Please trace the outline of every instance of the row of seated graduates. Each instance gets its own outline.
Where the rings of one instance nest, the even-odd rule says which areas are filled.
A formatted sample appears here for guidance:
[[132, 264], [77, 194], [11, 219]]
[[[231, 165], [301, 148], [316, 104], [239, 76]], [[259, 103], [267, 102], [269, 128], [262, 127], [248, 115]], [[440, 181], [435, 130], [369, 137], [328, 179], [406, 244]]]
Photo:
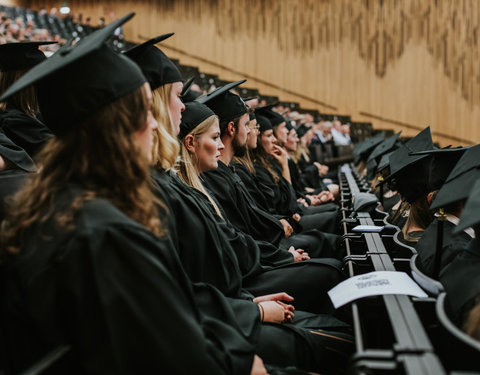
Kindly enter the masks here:
[[[433, 145], [430, 131], [428, 127], [412, 138], [402, 140], [399, 133], [389, 137], [379, 134], [357, 145], [354, 151], [354, 163], [342, 173], [342, 201], [347, 204], [344, 225], [348, 245], [347, 253], [352, 253], [352, 246], [358, 245], [358, 235], [350, 234], [352, 226], [360, 223], [381, 225], [385, 228], [378, 234], [362, 234], [360, 243], [365, 246], [359, 255], [352, 255], [352, 264], [348, 266], [350, 274], [363, 273], [362, 268], [368, 259], [374, 257], [383, 258], [383, 267], [373, 260], [367, 262], [370, 267], [366, 270], [383, 269], [386, 260], [387, 268], [407, 272], [428, 294], [428, 298], [403, 298], [401, 310], [404, 314], [413, 308], [413, 314], [404, 319], [387, 306], [387, 313], [392, 329], [403, 324], [416, 343], [426, 339], [429, 347], [415, 349], [420, 356], [429, 353], [429, 361], [436, 361], [443, 369], [436, 368], [432, 373], [480, 373], [480, 342], [478, 312], [478, 304], [480, 293], [480, 272], [479, 250], [475, 235], [480, 217], [478, 209], [480, 145], [469, 147], [448, 147], [441, 149]], [[363, 332], [365, 353], [357, 353], [362, 359], [364, 354], [368, 359], [383, 362], [380, 353], [374, 353], [370, 358], [369, 347], [377, 345], [370, 342], [368, 313], [362, 313], [363, 300], [351, 309], [357, 316], [357, 332]], [[367, 193], [372, 195], [365, 202], [364, 212], [356, 212], [348, 205], [350, 198]], [[392, 351], [402, 347], [399, 343], [400, 337], [395, 336]], [[379, 328], [374, 320], [373, 338]], [[362, 336], [356, 334], [357, 348], [362, 347], [358, 342]], [[367, 361], [367, 366], [376, 367]], [[363, 237], [377, 237], [372, 240]]]
[[[45, 360], [41, 362], [35, 371], [40, 372], [41, 368], [43, 368], [50, 363], [60, 356], [68, 349], [63, 347], [62, 347], [57, 349], [48, 356], [45, 359]], [[6, 187], [8, 184], [5, 183], [1, 183], [2, 187]], [[5, 194], [9, 195], [14, 191], [10, 191]], [[16, 186], [10, 190], [14, 190], [17, 188]], [[20, 150], [16, 149], [15, 151], [22, 151]], [[9, 48], [13, 48], [10, 46], [6, 47]], [[8, 176], [9, 179], [13, 176]], [[24, 172], [28, 172], [26, 171], [24, 170]], [[2, 182], [5, 182], [5, 180], [3, 181]], [[266, 114], [265, 111], [264, 114]], [[20, 172], [19, 175], [21, 174]]]

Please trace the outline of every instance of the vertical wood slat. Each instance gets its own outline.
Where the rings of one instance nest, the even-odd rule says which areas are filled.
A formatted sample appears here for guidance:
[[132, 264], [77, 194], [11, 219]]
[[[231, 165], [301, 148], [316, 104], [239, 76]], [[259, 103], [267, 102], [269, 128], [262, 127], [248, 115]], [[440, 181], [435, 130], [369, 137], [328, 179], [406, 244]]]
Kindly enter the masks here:
[[[429, 124], [435, 133], [447, 133], [447, 137], [436, 137], [442, 144], [453, 143], [448, 136], [461, 138], [474, 142], [480, 142], [480, 51], [480, 9], [479, 2], [474, 0], [422, 0], [382, 1], [324, 0], [140, 0], [103, 1], [85, 0], [70, 0], [69, 4], [73, 12], [91, 17], [94, 26], [103, 15], [108, 23], [110, 11], [117, 17], [134, 10], [138, 15], [124, 27], [127, 39], [141, 42], [139, 36], [152, 36], [171, 31], [176, 33], [175, 37], [168, 40], [165, 44], [263, 80], [337, 107], [339, 113], [349, 113], [357, 121], [370, 121], [369, 117], [359, 113], [367, 113], [421, 127]], [[224, 79], [238, 79], [242, 76], [170, 50], [164, 49], [168, 54], [184, 63], [197, 66], [206, 72], [218, 74]], [[306, 108], [316, 108], [324, 112], [334, 112], [312, 102], [251, 80], [245, 85], [259, 88], [265, 95], [277, 95], [283, 100], [298, 101]], [[59, 2], [50, 0], [24, 0], [21, 5], [33, 8], [59, 6]], [[374, 126], [399, 130], [403, 128], [384, 121], [373, 120]], [[405, 135], [412, 135], [416, 131], [404, 128]]]

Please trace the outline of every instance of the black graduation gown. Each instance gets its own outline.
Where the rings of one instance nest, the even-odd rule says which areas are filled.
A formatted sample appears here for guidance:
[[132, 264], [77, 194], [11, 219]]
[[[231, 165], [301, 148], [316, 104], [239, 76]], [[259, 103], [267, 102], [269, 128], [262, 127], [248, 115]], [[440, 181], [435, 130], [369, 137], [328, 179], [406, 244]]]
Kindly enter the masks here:
[[[290, 183], [282, 177], [280, 166], [272, 160], [272, 166], [280, 178], [279, 182], [275, 183], [274, 179], [268, 170], [263, 165], [255, 164], [256, 174], [262, 190], [271, 192], [271, 196], [265, 197], [269, 203], [269, 212], [281, 214], [290, 217], [295, 213], [301, 214], [302, 218], [299, 224], [304, 231], [315, 229], [329, 233], [334, 233], [336, 228], [338, 209], [334, 204], [329, 204], [305, 207], [296, 201], [296, 193]], [[339, 241], [337, 237], [334, 242]]]
[[[348, 325], [328, 315], [311, 315], [298, 310], [293, 323], [284, 325], [262, 324], [256, 336], [250, 331], [251, 319], [256, 319], [256, 315], [238, 308], [240, 303], [245, 305], [245, 294], [241, 288], [243, 280], [248, 279], [251, 285], [247, 289], [256, 287], [257, 295], [285, 291], [296, 296], [296, 307], [310, 306], [332, 312], [332, 307], [326, 292], [342, 279], [339, 262], [335, 260], [315, 261], [276, 268], [267, 268], [251, 261], [256, 258], [254, 249], [246, 248], [240, 244], [250, 238], [235, 230], [229, 223], [217, 217], [205, 196], [197, 190], [186, 185], [176, 176], [161, 170], [152, 171], [153, 182], [160, 188], [159, 192], [162, 199], [167, 199], [169, 208], [173, 214], [169, 219], [176, 222], [169, 224], [177, 248], [183, 265], [192, 281], [212, 284], [222, 291], [233, 305], [239, 322], [248, 338], [256, 343], [255, 348], [262, 357], [268, 358], [268, 362], [277, 365], [293, 365], [312, 370], [324, 370], [333, 363], [338, 363], [339, 352], [351, 352], [350, 336], [333, 331], [322, 337], [317, 332], [313, 334], [311, 328], [336, 328], [345, 329]], [[239, 269], [241, 265], [236, 266], [234, 257], [244, 264], [249, 262], [255, 270], [243, 279]], [[206, 302], [200, 306], [202, 312], [213, 307]], [[278, 285], [282, 286], [287, 284], [294, 285], [290, 290], [278, 289]], [[333, 357], [317, 360], [327, 353]], [[255, 303], [249, 302], [252, 308], [259, 310]], [[314, 287], [308, 289], [308, 278]], [[215, 308], [209, 314], [218, 315]], [[226, 235], [227, 228], [233, 238]], [[194, 234], [196, 243], [191, 243]], [[303, 281], [297, 278], [301, 273]], [[235, 245], [235, 251], [230, 245]], [[330, 342], [324, 342], [327, 337]]]
[[249, 195], [244, 186], [242, 181], [236, 173], [234, 167], [225, 165], [223, 162], [219, 161], [216, 169], [203, 173], [202, 177], [210, 191], [213, 193], [234, 226], [241, 231], [252, 235], [255, 239], [264, 240], [278, 245], [284, 236], [283, 228], [280, 222], [274, 217], [257, 206]]
[[204, 173], [201, 176], [205, 183], [207, 190], [208, 188], [222, 207], [230, 222], [239, 230], [250, 235], [257, 240], [263, 240], [278, 245], [281, 241], [281, 245], [287, 248], [291, 246], [304, 249], [312, 255], [322, 254], [330, 256], [334, 253], [331, 242], [324, 236], [320, 232], [296, 234], [284, 239], [284, 232], [279, 220], [258, 206], [245, 187], [244, 183], [236, 173], [234, 167], [225, 165], [222, 161], [218, 161], [218, 168]]
[[0, 112], [0, 127], [9, 138], [16, 144], [27, 152], [32, 157], [36, 155], [44, 145], [53, 135], [50, 130], [42, 122], [35, 118], [30, 116], [19, 110], [11, 108], [7, 108], [5, 112]]
[[[75, 214], [75, 231], [68, 232], [57, 229], [53, 219], [40, 227], [32, 227], [25, 237], [25, 244], [19, 256], [13, 256], [6, 265], [3, 301], [4, 337], [8, 337], [7, 356], [12, 372], [16, 373], [57, 345], [67, 344], [72, 346], [73, 359], [67, 368], [60, 369], [57, 373], [122, 374], [154, 373], [189, 374], [249, 374], [253, 358], [253, 348], [237, 328], [199, 313], [190, 282], [183, 270], [168, 238], [160, 239], [121, 212], [105, 199], [94, 199], [85, 203]], [[68, 207], [82, 189], [74, 188], [63, 192], [57, 199], [57, 209]]]
[[[341, 263], [334, 259], [315, 260], [276, 267], [263, 266], [260, 262], [260, 250], [251, 237], [238, 231], [234, 227], [214, 213], [206, 197], [199, 191], [186, 185], [177, 177], [160, 170], [152, 173], [153, 180], [162, 188], [174, 214], [175, 224], [170, 226], [176, 228], [177, 235], [172, 234], [175, 238], [182, 264], [192, 281], [210, 283], [219, 289], [227, 296], [234, 298], [242, 298], [242, 286], [256, 296], [279, 292], [286, 292], [295, 297], [294, 305], [299, 309], [324, 313], [333, 311], [327, 292], [342, 280]], [[194, 234], [196, 242], [193, 244], [190, 236], [183, 236], [182, 232]]]
[[269, 205], [267, 201], [267, 197], [271, 197], [275, 194], [269, 190], [267, 186], [262, 186], [260, 189], [260, 183], [255, 175], [250, 174], [246, 167], [240, 163], [232, 162], [231, 164], [235, 169], [235, 171], [238, 175], [244, 184], [247, 190], [250, 195], [255, 201], [258, 206], [264, 210], [269, 211]]
[[[418, 265], [422, 272], [431, 277], [434, 271], [434, 263], [436, 248], [438, 224], [438, 220], [436, 218], [427, 228], [418, 242], [415, 247], [418, 253], [419, 262]], [[453, 234], [452, 231], [456, 226], [449, 221], [445, 221], [443, 229], [443, 237], [442, 252], [440, 270], [441, 270], [453, 260], [457, 255], [470, 242], [471, 238], [468, 234], [463, 231], [457, 234]]]
[[35, 171], [35, 165], [32, 159], [26, 151], [16, 144], [6, 135], [4, 131], [0, 127], [0, 156], [8, 162], [10, 163], [10, 168], [22, 170], [26, 172], [31, 172]]
[[444, 287], [447, 294], [447, 300], [448, 311], [451, 318], [459, 327], [462, 327], [470, 309], [477, 303], [480, 296], [480, 248], [478, 239], [472, 239], [463, 251], [449, 264], [444, 269], [440, 275], [440, 281]]

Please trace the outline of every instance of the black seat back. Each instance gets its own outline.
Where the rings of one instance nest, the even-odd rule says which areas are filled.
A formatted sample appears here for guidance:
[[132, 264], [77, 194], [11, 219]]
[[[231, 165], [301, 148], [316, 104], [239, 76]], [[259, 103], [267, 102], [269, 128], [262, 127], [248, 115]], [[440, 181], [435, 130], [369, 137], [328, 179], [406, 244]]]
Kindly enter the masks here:
[[461, 330], [453, 323], [448, 314], [448, 310], [445, 302], [447, 297], [447, 293], [443, 293], [438, 296], [436, 307], [436, 312], [440, 326], [440, 345], [441, 357], [446, 368], [450, 371], [480, 371], [480, 342], [469, 336]]

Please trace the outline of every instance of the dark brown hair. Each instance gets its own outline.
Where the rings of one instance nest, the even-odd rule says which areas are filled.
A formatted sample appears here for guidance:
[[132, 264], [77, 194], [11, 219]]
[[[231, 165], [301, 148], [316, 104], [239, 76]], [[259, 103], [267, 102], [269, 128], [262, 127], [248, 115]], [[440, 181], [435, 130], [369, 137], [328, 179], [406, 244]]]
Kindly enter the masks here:
[[258, 164], [262, 166], [267, 169], [274, 181], [277, 185], [280, 181], [280, 177], [275, 171], [271, 162], [270, 155], [266, 152], [261, 143], [261, 137], [264, 132], [259, 132], [257, 140], [257, 148], [251, 151], [251, 157], [254, 163]]
[[[4, 102], [0, 103], [0, 111], [5, 111], [8, 106], [19, 110], [33, 117], [37, 116], [39, 112], [39, 108], [36, 93], [34, 86], [30, 86], [15, 94]], [[17, 71], [12, 71], [0, 72], [0, 95], [4, 93], [7, 89], [9, 87], [28, 71], [26, 70], [19, 70]]]
[[[1, 249], [14, 254], [22, 249], [24, 232], [36, 223], [44, 223], [53, 218], [59, 227], [66, 230], [72, 230], [75, 214], [85, 201], [98, 197], [109, 201], [129, 217], [142, 224], [157, 235], [164, 235], [158, 215], [158, 207], [165, 208], [163, 204], [155, 198], [150, 185], [149, 163], [132, 135], [148, 126], [146, 120], [148, 104], [145, 88], [142, 87], [103, 108], [82, 124], [71, 129], [65, 136], [51, 138], [42, 151], [39, 160], [44, 160], [39, 172], [32, 178], [24, 189], [15, 195], [4, 230]], [[73, 201], [70, 206], [60, 211], [56, 211], [55, 203], [59, 192], [71, 183], [80, 184], [85, 192]]]

